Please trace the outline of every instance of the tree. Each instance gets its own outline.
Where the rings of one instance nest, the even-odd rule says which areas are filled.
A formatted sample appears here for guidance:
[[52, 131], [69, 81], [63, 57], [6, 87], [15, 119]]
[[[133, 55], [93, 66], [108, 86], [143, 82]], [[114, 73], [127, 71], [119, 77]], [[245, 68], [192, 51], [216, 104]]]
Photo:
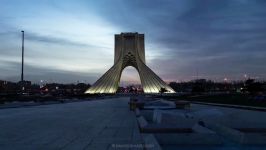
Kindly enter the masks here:
[[256, 83], [254, 79], [248, 79], [247, 81], [246, 79], [245, 85], [245, 89], [251, 94], [255, 94], [259, 92], [263, 91], [263, 88], [261, 83], [257, 82]]
[[161, 93], [161, 97], [162, 95], [162, 94], [168, 91], [168, 90], [165, 89], [167, 88], [162, 88], [162, 86], [159, 92]]

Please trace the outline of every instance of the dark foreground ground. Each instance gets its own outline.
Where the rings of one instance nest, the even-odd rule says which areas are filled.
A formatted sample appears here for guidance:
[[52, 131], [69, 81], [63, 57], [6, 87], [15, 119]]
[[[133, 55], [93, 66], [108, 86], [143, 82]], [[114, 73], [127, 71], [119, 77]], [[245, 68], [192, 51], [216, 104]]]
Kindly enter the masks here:
[[174, 96], [169, 96], [165, 95], [161, 97], [171, 100], [184, 100], [194, 102], [201, 102], [210, 103], [221, 104], [238, 105], [245, 106], [264, 107], [265, 109], [266, 105], [266, 97], [263, 95], [254, 95], [238, 93], [230, 93], [214, 94], [205, 93], [201, 94], [182, 94]]
[[[18, 108], [5, 107], [5, 109], [0, 109], [0, 150], [12, 149], [46, 149], [94, 149], [98, 150], [115, 149], [143, 149], [142, 144], [146, 144], [150, 149], [155, 149], [159, 147], [155, 146], [159, 143], [162, 149], [171, 150], [181, 149], [192, 150], [201, 149], [226, 150], [224, 149], [240, 150], [245, 149], [262, 150], [266, 147], [263, 145], [253, 145], [249, 146], [222, 142], [223, 138], [219, 138], [221, 143], [226, 143], [219, 146], [184, 144], [185, 143], [194, 143], [203, 139], [195, 138], [194, 134], [190, 135], [186, 133], [184, 135], [176, 134], [158, 135], [154, 134], [158, 141], [154, 143], [154, 141], [147, 141], [144, 134], [140, 132], [139, 128], [140, 122], [138, 122], [134, 111], [130, 111], [128, 105], [129, 97], [108, 97], [106, 96], [101, 99], [82, 100], [82, 99], [71, 102], [57, 103], [48, 103], [45, 105], [38, 105], [30, 107], [19, 106]], [[223, 119], [222, 121], [236, 126], [245, 127], [257, 127], [264, 128], [266, 123], [266, 111], [245, 110], [233, 108], [228, 108], [206, 105], [192, 104], [190, 109], [182, 109], [166, 110], [166, 121], [172, 122], [175, 118], [177, 125], [188, 126], [187, 119], [179, 116], [193, 116], [196, 118], [200, 116], [208, 116], [211, 122]], [[175, 117], [169, 120], [167, 114], [173, 114]], [[251, 134], [254, 140], [261, 139], [255, 135]], [[150, 120], [153, 120], [153, 111], [151, 110]], [[175, 139], [174, 144], [169, 144], [169, 141], [173, 142]], [[263, 140], [265, 137], [265, 133], [262, 134]], [[142, 113], [145, 117], [146, 112]]]
[[59, 104], [43, 105], [31, 107], [12, 108], [6, 109], [0, 109], [0, 150], [11, 149], [27, 149], [34, 149], [38, 150], [43, 149], [45, 150], [52, 149], [113, 149], [117, 146], [128, 143], [135, 144], [141, 144], [142, 142], [134, 112], [129, 111], [127, 103], [129, 98], [117, 98], [115, 99], [93, 101], [86, 101], [80, 102]]

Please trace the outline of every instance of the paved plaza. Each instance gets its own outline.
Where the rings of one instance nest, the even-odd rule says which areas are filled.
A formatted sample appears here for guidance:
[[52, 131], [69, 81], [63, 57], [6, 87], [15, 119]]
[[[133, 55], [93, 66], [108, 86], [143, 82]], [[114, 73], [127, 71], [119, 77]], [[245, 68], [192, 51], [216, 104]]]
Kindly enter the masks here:
[[138, 125], [134, 113], [130, 111], [127, 105], [129, 98], [117, 98], [111, 99], [79, 102], [60, 104], [44, 105], [20, 108], [0, 109], [0, 150], [9, 149], [77, 149], [113, 149], [130, 144], [141, 144], [142, 142], [141, 134], [139, 132]]
[[[155, 149], [159, 148], [172, 150], [176, 148], [190, 150], [211, 148], [217, 150], [222, 150], [230, 148], [236, 150], [243, 149], [247, 149], [261, 150], [265, 148], [265, 133], [266, 119], [265, 121], [266, 112], [222, 107], [206, 105], [192, 104], [190, 109], [180, 109], [156, 110], [157, 114], [161, 114], [160, 121], [155, 119], [153, 110], [141, 110], [140, 113], [147, 120], [149, 127], [158, 127], [152, 134], [143, 131], [141, 134], [138, 126], [138, 120], [134, 111], [130, 111], [128, 105], [129, 97], [122, 97], [120, 98], [110, 98], [58, 104], [54, 104], [25, 107], [0, 109], [0, 150], [19, 149], [19, 150], [38, 149], [38, 150], [57, 149], [70, 150], [75, 149], [96, 150], [125, 149], [143, 149], [143, 144], [150, 149]], [[190, 133], [157, 133], [155, 131], [166, 127], [175, 128], [190, 128], [194, 131]], [[238, 131], [231, 132], [232, 129], [253, 130], [261, 131], [252, 133], [251, 132], [241, 133]], [[245, 138], [239, 142], [250, 143], [244, 145], [238, 144], [239, 135], [243, 134]], [[205, 123], [207, 128], [204, 126], [200, 127], [198, 123], [199, 119]]]

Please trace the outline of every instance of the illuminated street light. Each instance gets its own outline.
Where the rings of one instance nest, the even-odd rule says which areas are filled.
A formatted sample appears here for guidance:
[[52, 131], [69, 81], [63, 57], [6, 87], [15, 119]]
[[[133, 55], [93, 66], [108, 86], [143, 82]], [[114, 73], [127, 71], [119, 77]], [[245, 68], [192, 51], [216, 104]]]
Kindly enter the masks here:
[[228, 80], [228, 78], [224, 78], [224, 81], [227, 82]]

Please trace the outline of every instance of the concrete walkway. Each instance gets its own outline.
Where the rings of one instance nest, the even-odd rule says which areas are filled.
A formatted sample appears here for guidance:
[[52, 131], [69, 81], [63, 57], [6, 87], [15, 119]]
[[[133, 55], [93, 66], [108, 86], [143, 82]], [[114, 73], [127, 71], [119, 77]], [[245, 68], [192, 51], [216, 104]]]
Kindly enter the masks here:
[[101, 100], [62, 104], [45, 105], [32, 107], [22, 108], [4, 109], [0, 110], [0, 150], [11, 149], [60, 149], [112, 149], [124, 147], [127, 149], [133, 149], [129, 146], [142, 144], [142, 139], [138, 129], [136, 118], [133, 112], [129, 111], [127, 103], [129, 99], [127, 98], [115, 98], [111, 99]]

